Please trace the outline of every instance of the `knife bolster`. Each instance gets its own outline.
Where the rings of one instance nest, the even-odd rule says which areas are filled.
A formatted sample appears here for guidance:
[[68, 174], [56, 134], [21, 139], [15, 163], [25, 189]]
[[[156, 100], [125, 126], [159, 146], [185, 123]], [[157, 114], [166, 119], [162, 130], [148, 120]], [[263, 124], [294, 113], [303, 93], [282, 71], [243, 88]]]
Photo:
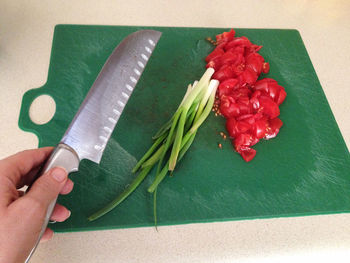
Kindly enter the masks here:
[[78, 171], [80, 159], [73, 149], [67, 145], [62, 143], [61, 143], [59, 144], [58, 144], [54, 151], [46, 163], [42, 173], [44, 173], [54, 167], [61, 167], [63, 168], [69, 173]]

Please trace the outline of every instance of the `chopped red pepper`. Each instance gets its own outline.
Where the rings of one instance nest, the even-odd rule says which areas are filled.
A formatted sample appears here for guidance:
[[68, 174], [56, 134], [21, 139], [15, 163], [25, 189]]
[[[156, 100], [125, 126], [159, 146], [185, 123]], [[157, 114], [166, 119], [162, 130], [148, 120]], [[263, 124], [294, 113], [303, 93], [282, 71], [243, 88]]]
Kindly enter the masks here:
[[217, 43], [219, 44], [223, 42], [227, 42], [233, 40], [233, 39], [235, 35], [235, 31], [232, 29], [228, 32], [223, 32], [223, 33], [216, 36]]
[[240, 113], [239, 106], [236, 102], [234, 98], [232, 96], [228, 96], [225, 95], [221, 96], [220, 109], [221, 114], [227, 118], [231, 118], [234, 117], [239, 116]]
[[233, 92], [233, 90], [237, 89], [239, 87], [238, 83], [239, 84], [237, 79], [231, 78], [226, 80], [221, 83], [220, 84], [218, 88], [218, 92], [220, 97], [223, 95], [227, 95]]
[[244, 71], [241, 75], [238, 76], [239, 81], [242, 86], [246, 84], [252, 85], [253, 84], [257, 81], [258, 77], [258, 74], [252, 69], [248, 67], [246, 67]]
[[252, 44], [247, 37], [241, 36], [243, 37], [237, 37], [233, 39], [229, 42], [228, 42], [224, 48], [226, 51], [232, 48], [238, 47], [249, 48], [249, 50], [252, 45]]
[[222, 65], [235, 64], [236, 61], [238, 57], [238, 54], [233, 52], [227, 52], [223, 54], [220, 58], [221, 59], [220, 61]]
[[276, 103], [279, 105], [283, 102], [286, 97], [287, 94], [286, 93], [284, 88], [280, 86], [281, 87], [280, 92], [277, 98]]
[[262, 95], [259, 98], [260, 107], [257, 111], [261, 112], [271, 119], [276, 118], [278, 115], [279, 117], [280, 111], [278, 105], [269, 97]]
[[213, 78], [219, 80], [221, 82], [229, 78], [233, 78], [234, 76], [234, 72], [231, 66], [227, 65], [223, 65], [219, 70], [214, 73]]
[[276, 119], [269, 120], [266, 132], [265, 139], [270, 139], [276, 137], [279, 131], [279, 130], [283, 124], [283, 122], [278, 118], [274, 118]]
[[269, 72], [270, 66], [268, 62], [264, 62], [263, 64], [262, 71], [263, 73], [267, 74]]
[[205, 60], [207, 62], [209, 62], [217, 58], [219, 58], [225, 53], [223, 49], [217, 48], [207, 56]]
[[242, 149], [241, 149], [240, 153], [243, 159], [247, 162], [251, 161], [255, 156], [256, 154], [256, 150], [252, 148], [247, 147]]
[[250, 53], [246, 58], [246, 67], [250, 68], [258, 75], [260, 75], [262, 71], [263, 67], [264, 59], [260, 54], [256, 53]]
[[257, 53], [262, 47], [253, 43], [245, 36], [239, 37], [235, 37], [235, 31], [233, 30], [220, 34], [216, 36], [216, 48], [206, 57], [207, 67], [212, 67], [215, 71], [213, 78], [221, 82], [218, 88], [217, 94], [218, 98], [218, 108], [220, 112], [226, 119], [226, 127], [235, 149], [242, 157], [247, 162], [251, 161], [256, 155], [256, 150], [250, 147], [254, 145], [261, 139], [270, 139], [275, 137], [284, 123], [278, 117], [280, 114], [279, 106], [285, 99], [287, 94], [284, 88], [278, 84], [276, 80], [269, 78], [257, 79], [262, 73], [267, 74], [270, 69], [270, 64], [264, 60], [263, 56]]
[[256, 144], [259, 141], [255, 137], [248, 133], [241, 133], [235, 138], [233, 142], [235, 147], [236, 151], [240, 152], [242, 148], [245, 149], [243, 148], [249, 147]]
[[267, 120], [259, 120], [255, 122], [253, 126], [253, 133], [256, 138], [261, 139], [265, 137], [266, 136], [267, 126]]
[[232, 117], [233, 118], [228, 118], [226, 121], [226, 129], [228, 132], [230, 137], [234, 138], [234, 136], [235, 138], [237, 134], [236, 127], [236, 123], [237, 123], [236, 119]]

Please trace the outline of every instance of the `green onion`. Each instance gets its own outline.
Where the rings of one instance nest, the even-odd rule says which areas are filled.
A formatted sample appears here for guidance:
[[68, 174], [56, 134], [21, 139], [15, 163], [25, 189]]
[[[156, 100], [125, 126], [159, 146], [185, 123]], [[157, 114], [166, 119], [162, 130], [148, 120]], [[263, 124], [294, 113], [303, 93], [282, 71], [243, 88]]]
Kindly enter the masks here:
[[165, 145], [162, 145], [149, 159], [142, 164], [141, 168], [142, 168], [156, 164], [160, 159], [164, 150]]
[[197, 85], [195, 85], [182, 102], [182, 106], [180, 106], [181, 116], [178, 127], [173, 147], [171, 153], [169, 161], [169, 170], [172, 171], [174, 170], [177, 162], [178, 155], [180, 150], [183, 134], [184, 128], [186, 121], [187, 113], [197, 96], [202, 93], [205, 92], [208, 87], [210, 79], [215, 70], [209, 67], [200, 80]]
[[167, 151], [171, 145], [172, 140], [172, 136], [174, 132], [178, 122], [178, 120], [180, 117], [182, 112], [182, 108], [180, 108], [175, 114], [173, 123], [170, 129], [168, 136], [167, 136], [164, 148], [161, 154], [159, 162], [157, 168], [157, 175], [160, 171], [160, 169], [162, 165], [164, 158], [167, 152]]
[[[112, 201], [104, 208], [91, 215], [88, 219], [92, 221], [106, 214], [118, 205], [130, 195], [141, 183], [149, 173], [153, 167], [157, 164], [156, 174], [153, 182], [148, 188], [148, 192], [154, 193], [154, 215], [155, 225], [157, 225], [156, 206], [156, 193], [159, 186], [169, 172], [172, 174], [177, 164], [183, 157], [190, 147], [194, 140], [199, 127], [203, 123], [210, 113], [214, 103], [216, 91], [219, 84], [218, 80], [210, 80], [214, 72], [213, 68], [208, 68], [199, 81], [195, 81], [192, 85], [188, 85], [187, 90], [178, 108], [169, 121], [165, 123], [153, 137], [155, 141], [151, 147], [139, 161], [131, 171], [134, 173], [140, 170], [138, 175], [126, 189], [116, 198]], [[166, 156], [170, 158], [163, 164]]]
[[122, 202], [127, 197], [131, 194], [144, 179], [152, 168], [152, 166], [148, 166], [143, 169], [134, 180], [118, 197], [113, 200], [103, 208], [96, 212], [90, 216], [88, 218], [89, 221], [93, 221], [99, 218], [109, 212]]
[[[160, 183], [165, 177], [168, 171], [168, 167], [169, 163], [167, 163], [156, 177], [152, 184], [148, 189], [148, 192], [153, 193]], [[184, 155], [191, 145], [194, 139], [195, 135], [195, 134], [195, 133], [184, 137], [183, 144], [181, 145], [181, 149], [179, 155], [179, 161], [181, 160]]]
[[[151, 138], [156, 139], [158, 138], [164, 134], [171, 128], [175, 114], [177, 113], [175, 112], [171, 119], [161, 127], [159, 131]], [[188, 94], [198, 82], [199, 81], [196, 81], [192, 84], [194, 85], [189, 84], [187, 90], [183, 99], [178, 108], [179, 109], [182, 105], [184, 101], [188, 95]]]
[[146, 153], [139, 161], [132, 170], [133, 173], [135, 173], [139, 168], [151, 155], [162, 141], [165, 139], [166, 135], [166, 134], [161, 135], [163, 136], [158, 137], [158, 138], [151, 147]]
[[153, 194], [153, 208], [154, 220], [154, 224], [157, 231], [157, 211], [156, 206], [157, 208], [156, 204], [157, 204], [156, 198], [157, 194], [157, 190], [156, 188]]
[[[190, 128], [190, 133], [194, 133], [205, 120], [209, 115], [212, 109], [215, 99], [216, 90], [219, 84], [220, 83], [216, 80], [212, 80], [210, 83], [208, 90], [210, 91], [207, 95], [206, 93], [205, 99], [207, 102], [207, 103], [203, 111], [203, 108], [205, 104], [203, 103], [202, 105], [202, 102], [199, 106], [198, 112], [200, 112], [193, 125], [191, 129]], [[209, 96], [209, 100], [208, 98]]]

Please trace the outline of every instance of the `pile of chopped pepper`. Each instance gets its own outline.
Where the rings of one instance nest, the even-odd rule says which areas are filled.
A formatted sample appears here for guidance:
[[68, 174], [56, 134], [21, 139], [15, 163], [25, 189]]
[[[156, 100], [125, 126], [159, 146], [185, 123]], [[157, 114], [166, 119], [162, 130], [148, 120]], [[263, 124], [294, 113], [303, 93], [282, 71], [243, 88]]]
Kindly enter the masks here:
[[231, 138], [234, 148], [243, 158], [247, 162], [251, 161], [256, 155], [256, 150], [250, 147], [257, 143], [261, 139], [270, 139], [276, 137], [283, 123], [278, 117], [280, 113], [279, 105], [283, 102], [286, 97], [286, 93], [284, 88], [278, 84], [276, 80], [269, 78], [258, 79], [262, 73], [268, 73], [270, 69], [269, 63], [265, 61], [261, 55], [257, 53], [262, 47], [251, 43], [247, 37], [235, 37], [235, 32], [233, 29], [216, 36], [216, 41], [211, 41], [216, 47], [206, 58], [207, 68], [211, 67], [216, 71], [212, 78], [221, 81], [217, 91], [217, 99], [214, 108], [218, 113], [226, 118], [226, 128]]

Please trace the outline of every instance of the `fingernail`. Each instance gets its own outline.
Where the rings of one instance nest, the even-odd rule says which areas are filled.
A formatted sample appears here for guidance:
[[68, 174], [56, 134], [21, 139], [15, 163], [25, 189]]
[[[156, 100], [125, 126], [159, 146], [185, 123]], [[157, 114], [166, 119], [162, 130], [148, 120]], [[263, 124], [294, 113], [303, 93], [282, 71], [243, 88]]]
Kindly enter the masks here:
[[67, 217], [68, 219], [71, 215], [71, 212], [72, 211], [68, 210], [68, 217]]
[[56, 168], [52, 171], [52, 175], [54, 179], [58, 182], [63, 182], [67, 177], [67, 175], [66, 171], [60, 168]]

